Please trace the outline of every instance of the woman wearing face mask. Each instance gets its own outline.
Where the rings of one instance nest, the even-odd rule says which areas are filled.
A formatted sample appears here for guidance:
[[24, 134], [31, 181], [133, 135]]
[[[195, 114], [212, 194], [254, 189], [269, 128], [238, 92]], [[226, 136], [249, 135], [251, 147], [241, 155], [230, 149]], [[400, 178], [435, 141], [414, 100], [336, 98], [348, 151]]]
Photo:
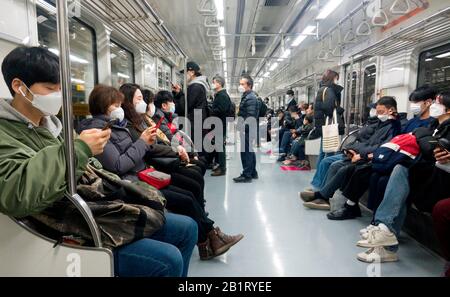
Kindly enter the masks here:
[[334, 111], [337, 110], [341, 135], [345, 134], [344, 133], [345, 127], [342, 116], [344, 111], [340, 106], [341, 102], [341, 94], [344, 88], [338, 85], [339, 79], [339, 74], [332, 70], [327, 70], [324, 75], [322, 79], [318, 93], [314, 104], [315, 106], [315, 116], [314, 114], [316, 128], [313, 133], [312, 138], [318, 138], [322, 136], [322, 126], [326, 125], [326, 118], [333, 118]]
[[[196, 200], [204, 207], [204, 180], [201, 174], [201, 169], [195, 166], [189, 168], [182, 166], [179, 161], [183, 161], [189, 158], [181, 146], [177, 151], [173, 150], [170, 142], [162, 131], [159, 128], [156, 132], [156, 140], [152, 147], [148, 150], [143, 158], [147, 164], [154, 166], [158, 170], [171, 175], [172, 179], [172, 185], [192, 193]], [[124, 107], [128, 130], [130, 131], [131, 141], [137, 142], [141, 133], [147, 129], [156, 125], [148, 114], [153, 112], [153, 102], [146, 104], [139, 86], [135, 84], [125, 84], [119, 89], [124, 96], [123, 109]], [[166, 160], [168, 162], [157, 162], [158, 157]]]
[[130, 133], [126, 127], [127, 123], [124, 111], [121, 106], [124, 98], [122, 94], [117, 90], [109, 86], [97, 85], [91, 93], [89, 99], [89, 108], [93, 118], [83, 120], [80, 125], [80, 131], [91, 129], [102, 129], [112, 119], [118, 120], [117, 124], [112, 127], [112, 134], [110, 139], [105, 147], [103, 154], [96, 156], [106, 170], [113, 172], [125, 179], [137, 180], [135, 174], [146, 168], [143, 158], [155, 142], [156, 135], [154, 130], [150, 129], [143, 130], [139, 137], [139, 141], [132, 143]]

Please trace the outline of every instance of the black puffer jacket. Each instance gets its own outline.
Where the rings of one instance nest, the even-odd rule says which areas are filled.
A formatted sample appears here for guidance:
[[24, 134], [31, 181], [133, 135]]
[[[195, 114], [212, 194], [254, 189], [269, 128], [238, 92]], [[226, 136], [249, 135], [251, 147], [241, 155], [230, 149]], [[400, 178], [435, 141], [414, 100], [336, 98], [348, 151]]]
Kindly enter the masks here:
[[[153, 148], [140, 138], [135, 142], [133, 142], [130, 132], [126, 127], [126, 119], [121, 125], [113, 126], [111, 137], [104, 149], [104, 152], [96, 157], [101, 163], [105, 169], [120, 176], [124, 179], [132, 180], [133, 181], [138, 179], [136, 175], [140, 171], [145, 170], [146, 166], [144, 160], [145, 154]], [[92, 118], [81, 121], [79, 132], [90, 129], [102, 129], [106, 123], [111, 119], [106, 116], [96, 116]]]
[[238, 116], [243, 118], [244, 120], [251, 117], [256, 118], [258, 117], [259, 113], [259, 107], [258, 100], [256, 94], [252, 91], [250, 91], [243, 94], [240, 105], [239, 110]]
[[399, 134], [401, 130], [401, 125], [400, 121], [396, 119], [397, 120], [389, 120], [385, 122], [382, 122], [378, 120], [377, 124], [368, 125], [361, 129], [355, 142], [347, 147], [348, 150], [353, 150], [359, 154], [360, 154], [363, 159], [368, 159], [368, 155], [372, 153], [382, 145], [388, 142], [393, 138]]
[[340, 107], [341, 101], [341, 94], [344, 88], [340, 86], [333, 83], [334, 84], [322, 84], [317, 94], [314, 106], [314, 113], [315, 129], [311, 138], [314, 139], [322, 137], [322, 128], [326, 123], [326, 117], [332, 119], [334, 115], [334, 110], [336, 109], [338, 117], [338, 121], [340, 133], [342, 136], [345, 132], [345, 124], [343, 116], [344, 110]]
[[[414, 132], [421, 150], [421, 157], [420, 162], [416, 163], [410, 170], [409, 178], [410, 180], [410, 202], [414, 204], [419, 210], [431, 213], [435, 205], [440, 201], [450, 197], [450, 187], [448, 186], [450, 179], [450, 173], [440, 169], [435, 166], [436, 161], [434, 157], [434, 146], [428, 142], [437, 138], [445, 138], [450, 140], [450, 119], [440, 124], [436, 121], [427, 128], [419, 128]], [[433, 135], [437, 129], [435, 137]]]

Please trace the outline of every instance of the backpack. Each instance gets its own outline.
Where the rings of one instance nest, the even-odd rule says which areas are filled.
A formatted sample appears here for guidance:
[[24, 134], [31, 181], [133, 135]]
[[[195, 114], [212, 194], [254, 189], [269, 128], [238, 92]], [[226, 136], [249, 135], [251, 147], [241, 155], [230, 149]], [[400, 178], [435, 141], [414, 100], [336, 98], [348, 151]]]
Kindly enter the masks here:
[[229, 109], [226, 116], [228, 117], [235, 118], [236, 116], [236, 105], [230, 98], [229, 105]]
[[259, 112], [258, 116], [259, 118], [264, 117], [266, 116], [268, 109], [267, 105], [265, 104], [261, 98], [258, 98], [258, 108]]
[[394, 138], [389, 142], [383, 145], [374, 152], [374, 156], [372, 162], [372, 166], [373, 170], [379, 173], [386, 174], [391, 173], [395, 166], [400, 164], [410, 168], [419, 158], [420, 152], [420, 148], [417, 142], [417, 138], [411, 133], [408, 134], [400, 135]]

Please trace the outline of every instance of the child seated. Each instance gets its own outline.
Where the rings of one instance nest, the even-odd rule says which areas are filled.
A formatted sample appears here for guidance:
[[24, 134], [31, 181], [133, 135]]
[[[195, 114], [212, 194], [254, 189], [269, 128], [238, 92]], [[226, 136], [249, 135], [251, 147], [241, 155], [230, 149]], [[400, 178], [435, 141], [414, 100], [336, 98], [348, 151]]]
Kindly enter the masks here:
[[294, 165], [306, 170], [310, 170], [309, 162], [306, 160], [305, 149], [305, 142], [313, 128], [314, 128], [313, 123], [313, 118], [310, 114], [304, 117], [303, 126], [296, 131], [293, 135], [294, 140], [290, 151], [286, 160], [283, 164], [286, 165]]

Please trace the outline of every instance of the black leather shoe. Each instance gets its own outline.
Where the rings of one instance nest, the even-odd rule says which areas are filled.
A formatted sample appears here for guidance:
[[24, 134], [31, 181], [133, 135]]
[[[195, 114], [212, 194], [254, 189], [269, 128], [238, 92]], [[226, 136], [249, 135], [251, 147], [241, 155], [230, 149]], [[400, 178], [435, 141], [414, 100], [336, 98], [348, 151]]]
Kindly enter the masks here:
[[259, 176], [257, 172], [253, 175], [252, 174], [252, 179], [256, 179], [255, 180], [259, 179]]
[[235, 183], [250, 183], [252, 182], [252, 178], [248, 178], [244, 176], [241, 176], [233, 179]]
[[344, 207], [336, 211], [329, 213], [327, 216], [329, 220], [341, 220], [339, 221], [354, 219], [362, 216], [361, 211], [359, 205], [351, 206], [346, 203]]

